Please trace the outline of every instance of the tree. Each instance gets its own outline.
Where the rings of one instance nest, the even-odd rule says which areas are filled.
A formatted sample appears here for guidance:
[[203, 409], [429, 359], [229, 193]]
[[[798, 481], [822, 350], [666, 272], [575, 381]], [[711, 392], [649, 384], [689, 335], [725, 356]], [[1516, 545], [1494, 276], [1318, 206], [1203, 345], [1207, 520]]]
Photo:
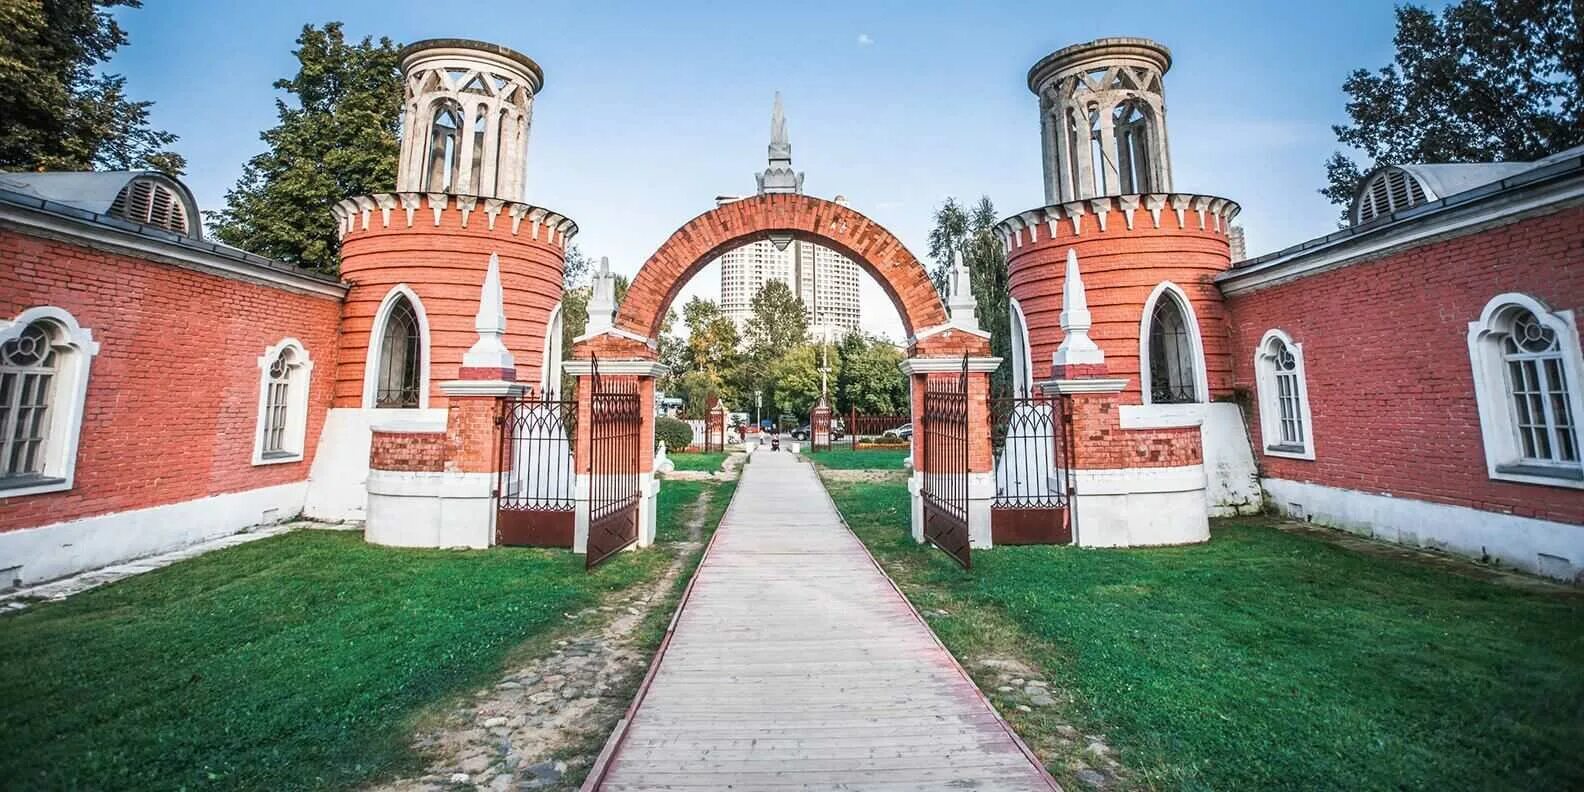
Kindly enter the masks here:
[[1419, 6], [1403, 5], [1396, 10], [1395, 60], [1373, 74], [1362, 68], [1351, 73], [1343, 85], [1351, 124], [1332, 127], [1340, 143], [1360, 151], [1369, 159], [1366, 167], [1339, 151], [1326, 162], [1327, 186], [1319, 192], [1346, 210], [1365, 171], [1384, 165], [1532, 160], [1584, 142], [1584, 26], [1583, 6], [1575, 0], [1462, 0], [1436, 15]]
[[[769, 402], [782, 414], [793, 414], [805, 418], [820, 396], [821, 388], [821, 354], [819, 345], [803, 343], [790, 349], [774, 361], [768, 368]], [[838, 362], [833, 358], [833, 366]]]
[[682, 315], [689, 333], [681, 359], [687, 369], [707, 372], [718, 379], [739, 363], [741, 342], [735, 323], [721, 313], [717, 305], [712, 301], [694, 296], [683, 306]]
[[94, 67], [107, 61], [129, 38], [107, 10], [115, 7], [140, 8], [140, 0], [0, 0], [0, 89], [0, 170], [106, 170], [154, 169], [176, 176], [185, 170], [185, 158], [165, 148], [178, 140], [177, 135], [150, 127], [148, 115], [152, 103], [129, 100], [122, 75], [95, 74]]
[[757, 363], [764, 364], [776, 359], [789, 350], [807, 340], [808, 330], [804, 304], [785, 283], [779, 280], [768, 280], [752, 299], [750, 305], [750, 316], [746, 326], [748, 354]]
[[847, 336], [865, 342], [857, 345], [844, 344], [840, 370], [842, 386], [838, 398], [839, 408], [843, 411], [854, 409], [862, 413], [892, 415], [909, 412], [907, 382], [899, 367], [903, 359], [902, 351], [882, 339], [865, 338], [855, 333]]
[[[970, 288], [975, 299], [977, 319], [980, 327], [991, 333], [990, 343], [992, 354], [1009, 361], [1011, 357], [1009, 272], [1000, 239], [994, 230], [998, 218], [989, 196], [982, 196], [970, 210], [949, 196], [935, 214], [935, 226], [929, 235], [930, 255], [934, 263], [932, 278], [941, 294], [946, 297], [946, 278], [953, 264], [953, 253], [960, 253], [970, 272]], [[1010, 365], [1002, 365], [992, 376], [992, 396], [1010, 395], [1012, 387]]]
[[269, 148], [249, 161], [235, 187], [226, 194], [226, 209], [208, 214], [213, 232], [222, 242], [333, 275], [339, 267], [339, 230], [329, 208], [346, 197], [393, 189], [398, 161], [398, 130], [403, 97], [397, 62], [398, 45], [385, 38], [348, 44], [338, 21], [320, 27], [305, 26], [297, 40], [300, 68], [294, 77], [273, 83], [296, 99], [296, 107], [277, 98], [278, 125], [260, 135]]

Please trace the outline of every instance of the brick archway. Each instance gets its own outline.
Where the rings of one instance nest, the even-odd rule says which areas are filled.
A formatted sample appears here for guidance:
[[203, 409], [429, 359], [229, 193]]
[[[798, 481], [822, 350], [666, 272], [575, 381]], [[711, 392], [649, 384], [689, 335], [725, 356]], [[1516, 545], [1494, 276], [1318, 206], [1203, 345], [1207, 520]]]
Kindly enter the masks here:
[[624, 297], [614, 322], [617, 329], [648, 339], [657, 337], [667, 308], [683, 285], [707, 264], [732, 248], [780, 234], [825, 246], [853, 260], [880, 283], [900, 313], [910, 346], [921, 331], [947, 324], [948, 314], [923, 265], [883, 226], [846, 206], [814, 197], [795, 194], [765, 194], [730, 203], [697, 216], [673, 233], [642, 266]]

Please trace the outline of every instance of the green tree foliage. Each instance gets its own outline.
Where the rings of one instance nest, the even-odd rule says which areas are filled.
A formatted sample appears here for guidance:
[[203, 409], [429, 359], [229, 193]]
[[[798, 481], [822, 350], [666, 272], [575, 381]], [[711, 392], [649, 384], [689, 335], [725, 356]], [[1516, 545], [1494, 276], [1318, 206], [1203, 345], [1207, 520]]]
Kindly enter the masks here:
[[[773, 361], [769, 367], [768, 381], [772, 402], [780, 413], [806, 417], [819, 398], [821, 391], [821, 354], [819, 345], [804, 343], [791, 348]], [[831, 364], [833, 369], [840, 365], [839, 357], [832, 355]]]
[[847, 336], [839, 347], [840, 357], [839, 381], [835, 398], [837, 409], [843, 412], [854, 409], [861, 413], [894, 415], [910, 411], [906, 380], [899, 367], [904, 357], [902, 351], [885, 340], [852, 333]]
[[166, 148], [178, 140], [177, 135], [150, 127], [147, 110], [153, 103], [133, 101], [126, 96], [124, 77], [113, 74], [95, 74], [95, 67], [109, 59], [129, 39], [108, 11], [114, 7], [140, 8], [139, 0], [0, 0], [0, 170], [124, 170], [149, 168], [180, 176], [186, 165], [184, 158]]
[[693, 434], [691, 427], [683, 421], [665, 416], [656, 417], [655, 435], [657, 444], [664, 441], [669, 452], [685, 450], [692, 442]]
[[1007, 361], [992, 376], [992, 393], [996, 396], [1010, 395], [1012, 387], [1011, 367], [1010, 304], [1009, 277], [1006, 259], [1000, 240], [993, 230], [998, 220], [992, 201], [984, 195], [971, 209], [949, 196], [935, 214], [935, 225], [929, 236], [929, 251], [933, 264], [931, 276], [941, 294], [945, 295], [947, 274], [952, 266], [953, 252], [960, 252], [970, 271], [971, 290], [975, 299], [977, 319], [980, 327], [991, 333], [991, 352]]
[[682, 357], [684, 363], [689, 369], [706, 372], [718, 379], [740, 363], [741, 353], [741, 340], [735, 323], [721, 313], [717, 305], [712, 301], [694, 296], [683, 308], [682, 315], [689, 334]]
[[1439, 17], [1418, 5], [1403, 5], [1396, 9], [1395, 60], [1374, 73], [1359, 68], [1343, 84], [1351, 124], [1332, 127], [1340, 143], [1362, 152], [1369, 162], [1363, 165], [1339, 151], [1326, 162], [1327, 186], [1319, 192], [1346, 210], [1365, 171], [1381, 165], [1532, 160], [1584, 142], [1584, 5], [1575, 0], [1462, 0], [1444, 9]]
[[746, 326], [748, 354], [757, 363], [763, 364], [774, 360], [807, 340], [808, 330], [804, 304], [785, 283], [779, 280], [768, 280], [753, 297], [750, 304], [751, 313]]
[[277, 98], [278, 125], [260, 135], [269, 149], [249, 160], [237, 185], [226, 194], [226, 209], [208, 215], [214, 234], [225, 243], [333, 275], [339, 267], [339, 234], [330, 206], [347, 197], [394, 189], [398, 154], [398, 133], [402, 96], [397, 59], [398, 45], [385, 38], [348, 44], [338, 21], [320, 27], [305, 26], [297, 41], [300, 67], [294, 78], [278, 80], [273, 86], [290, 94], [296, 106]]

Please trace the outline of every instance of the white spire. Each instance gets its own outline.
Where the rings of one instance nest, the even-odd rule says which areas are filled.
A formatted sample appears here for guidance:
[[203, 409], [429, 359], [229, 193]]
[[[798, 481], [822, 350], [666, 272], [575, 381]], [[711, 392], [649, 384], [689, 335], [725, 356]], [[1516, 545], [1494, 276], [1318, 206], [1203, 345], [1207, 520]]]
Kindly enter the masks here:
[[1059, 319], [1064, 338], [1053, 356], [1054, 366], [1079, 365], [1096, 365], [1104, 363], [1104, 353], [1088, 335], [1092, 322], [1091, 315], [1087, 307], [1086, 295], [1075, 250], [1069, 248], [1063, 285], [1063, 307]]
[[756, 176], [759, 193], [785, 193], [802, 194], [803, 174], [795, 172], [792, 167], [791, 149], [786, 127], [786, 121], [779, 92], [775, 93], [771, 123], [771, 139], [768, 148], [768, 168]]
[[964, 262], [960, 250], [953, 250], [953, 265], [948, 275], [948, 296], [947, 306], [950, 324], [961, 328], [975, 331], [979, 330], [976, 314], [976, 303], [971, 290], [971, 272]]
[[608, 257], [601, 256], [599, 270], [594, 276], [592, 284], [592, 292], [588, 306], [588, 318], [586, 335], [592, 335], [612, 328], [616, 308], [615, 293], [615, 280], [609, 269]]
[[492, 252], [481, 291], [480, 302], [475, 321], [478, 339], [463, 356], [463, 366], [496, 369], [515, 369], [514, 357], [504, 345], [503, 336], [506, 325], [498, 255]]

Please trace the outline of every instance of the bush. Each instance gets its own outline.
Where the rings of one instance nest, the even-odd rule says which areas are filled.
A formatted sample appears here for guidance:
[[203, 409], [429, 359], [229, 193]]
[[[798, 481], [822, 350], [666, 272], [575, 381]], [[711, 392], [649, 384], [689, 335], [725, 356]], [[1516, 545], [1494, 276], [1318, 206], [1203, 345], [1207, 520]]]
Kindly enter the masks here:
[[668, 451], [683, 451], [693, 442], [693, 432], [690, 426], [685, 422], [671, 417], [661, 416], [656, 419], [655, 432], [657, 443], [663, 441]]

